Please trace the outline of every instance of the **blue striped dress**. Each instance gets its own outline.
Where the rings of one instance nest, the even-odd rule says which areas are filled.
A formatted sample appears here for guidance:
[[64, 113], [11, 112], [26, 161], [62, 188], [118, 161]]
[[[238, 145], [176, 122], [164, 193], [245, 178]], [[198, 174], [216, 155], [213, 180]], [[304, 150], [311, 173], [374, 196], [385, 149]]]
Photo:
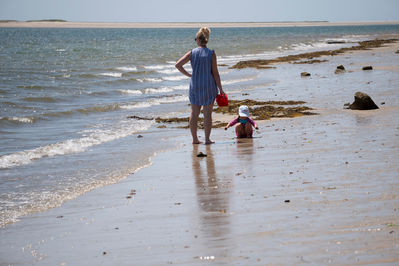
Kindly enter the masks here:
[[189, 99], [191, 104], [202, 106], [205, 106], [213, 103], [217, 95], [218, 91], [216, 83], [212, 74], [211, 68], [212, 64], [212, 56], [214, 51], [207, 48], [197, 47], [199, 48], [192, 49], [190, 58], [192, 69], [192, 75], [190, 83], [189, 92]]

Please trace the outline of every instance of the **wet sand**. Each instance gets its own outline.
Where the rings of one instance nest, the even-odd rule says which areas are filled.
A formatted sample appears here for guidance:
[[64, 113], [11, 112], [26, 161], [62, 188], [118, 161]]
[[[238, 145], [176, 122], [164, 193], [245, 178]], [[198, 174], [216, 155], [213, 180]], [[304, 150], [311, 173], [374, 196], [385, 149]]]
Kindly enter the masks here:
[[[183, 143], [177, 149], [160, 153], [154, 157], [152, 165], [137, 172], [120, 183], [92, 191], [55, 209], [25, 217], [19, 222], [0, 229], [0, 265], [7, 265], [203, 265], [207, 264], [226, 265], [294, 265], [301, 264], [324, 265], [351, 265], [378, 264], [397, 265], [399, 261], [399, 87], [397, 43], [390, 46], [367, 51], [358, 51], [327, 58], [329, 62], [309, 65], [282, 64], [271, 70], [261, 70], [268, 75], [280, 75], [277, 87], [266, 88], [263, 92], [248, 91], [250, 97], [277, 98], [306, 101], [309, 106], [316, 108], [319, 115], [285, 119], [274, 119], [261, 122], [253, 139], [235, 140], [233, 130], [213, 129], [212, 135], [216, 145], [192, 145], [188, 130], [167, 127], [167, 134], [176, 134], [176, 143]], [[370, 111], [355, 111], [342, 109], [344, 102], [352, 102], [354, 93], [357, 89], [368, 93], [381, 109]], [[335, 67], [342, 62], [348, 71], [342, 74], [334, 74]], [[361, 70], [361, 66], [373, 64], [375, 70], [367, 72]], [[301, 78], [299, 73], [305, 70], [313, 75], [309, 78]], [[300, 84], [302, 90], [288, 90], [294, 84]], [[199, 152], [205, 153], [208, 157], [196, 157]]]
[[121, 22], [117, 23], [103, 22], [66, 22], [34, 21], [30, 22], [18, 21], [0, 21], [0, 27], [16, 27], [39, 28], [199, 28], [205, 25], [209, 27], [216, 28], [241, 27], [291, 27], [296, 26], [300, 27], [313, 26], [346, 26], [351, 25], [355, 26], [370, 25], [376, 25], [399, 24], [399, 21], [369, 22], [183, 22], [185, 23], [177, 22]]

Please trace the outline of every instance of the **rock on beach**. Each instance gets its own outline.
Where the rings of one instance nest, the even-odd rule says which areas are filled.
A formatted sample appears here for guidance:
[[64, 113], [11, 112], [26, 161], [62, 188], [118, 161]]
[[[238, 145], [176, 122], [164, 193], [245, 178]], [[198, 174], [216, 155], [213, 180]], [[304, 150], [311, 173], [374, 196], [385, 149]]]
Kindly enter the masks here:
[[356, 92], [354, 96], [354, 101], [353, 103], [349, 105], [349, 109], [354, 110], [366, 110], [379, 109], [379, 108], [374, 102], [371, 98], [370, 96], [365, 93], [361, 92]]
[[338, 65], [335, 71], [335, 74], [338, 74], [346, 72], [345, 71], [345, 67], [343, 65], [339, 65], [339, 67]]

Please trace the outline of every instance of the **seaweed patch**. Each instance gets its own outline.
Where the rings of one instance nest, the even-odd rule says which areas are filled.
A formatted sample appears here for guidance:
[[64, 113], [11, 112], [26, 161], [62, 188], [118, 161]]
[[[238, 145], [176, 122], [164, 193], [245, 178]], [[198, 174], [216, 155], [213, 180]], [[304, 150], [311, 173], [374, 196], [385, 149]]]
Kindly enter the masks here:
[[[272, 118], [290, 118], [308, 115], [315, 115], [318, 113], [311, 112], [312, 108], [302, 105], [307, 102], [301, 101], [257, 101], [249, 99], [243, 100], [229, 100], [229, 106], [221, 107], [217, 107], [215, 104], [214, 112], [229, 115], [237, 115], [239, 106], [244, 105], [248, 106], [254, 120], [268, 120]], [[189, 117], [177, 118], [179, 117], [164, 118], [158, 117], [154, 118], [134, 116], [130, 116], [127, 118], [142, 120], [153, 120], [157, 123], [164, 124], [181, 123], [187, 124], [185, 125], [178, 126], [178, 128], [189, 128]], [[221, 128], [226, 126], [226, 122], [214, 121], [212, 127], [215, 128]], [[198, 128], [203, 129], [203, 117], [198, 118], [199, 123]], [[165, 126], [158, 126], [158, 128], [165, 128]]]
[[388, 39], [384, 40], [380, 39], [374, 39], [376, 40], [363, 41], [359, 42], [357, 46], [348, 47], [342, 48], [335, 50], [328, 50], [312, 52], [286, 56], [278, 57], [274, 59], [262, 60], [253, 60], [241, 61], [230, 68], [236, 69], [249, 68], [265, 69], [270, 68], [270, 64], [286, 63], [303, 64], [309, 63], [309, 64], [325, 62], [327, 60], [318, 60], [312, 59], [324, 56], [332, 56], [342, 54], [346, 52], [358, 50], [368, 50], [372, 48], [377, 48], [383, 46], [384, 44], [391, 43], [399, 41], [399, 39]]

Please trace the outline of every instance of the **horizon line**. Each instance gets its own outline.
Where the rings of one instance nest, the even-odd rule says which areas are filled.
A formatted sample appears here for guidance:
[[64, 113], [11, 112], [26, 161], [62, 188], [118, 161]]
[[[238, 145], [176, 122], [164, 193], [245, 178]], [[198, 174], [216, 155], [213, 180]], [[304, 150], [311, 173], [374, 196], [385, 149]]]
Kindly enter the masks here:
[[350, 26], [383, 25], [398, 25], [399, 21], [365, 21], [343, 22], [317, 21], [292, 21], [248, 22], [82, 22], [68, 21], [57, 19], [46, 19], [42, 20], [25, 21], [7, 20], [0, 20], [0, 28], [195, 28], [205, 26], [216, 28], [230, 28], [237, 27], [235, 28], [266, 27], [293, 27], [326, 26]]

